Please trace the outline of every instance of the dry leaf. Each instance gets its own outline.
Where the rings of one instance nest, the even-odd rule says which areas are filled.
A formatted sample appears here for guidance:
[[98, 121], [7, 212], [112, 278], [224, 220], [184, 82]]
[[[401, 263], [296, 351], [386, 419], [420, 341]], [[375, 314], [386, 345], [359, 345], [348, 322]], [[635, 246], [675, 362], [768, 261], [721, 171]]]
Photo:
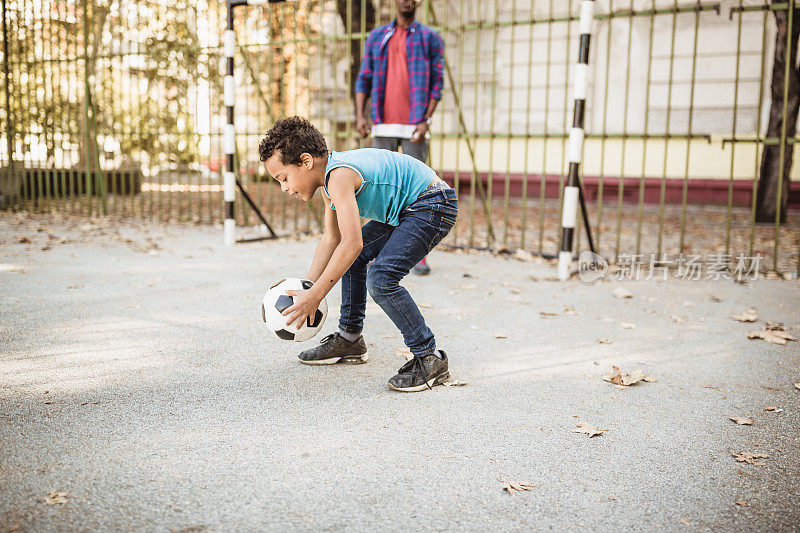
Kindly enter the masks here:
[[428, 303], [422, 303], [418, 305], [420, 306], [418, 307], [423, 308], [432, 308], [432, 305]]
[[617, 298], [621, 299], [632, 298], [633, 294], [628, 290], [622, 287], [618, 287], [613, 290], [613, 295]]
[[768, 406], [764, 408], [764, 410], [770, 412], [774, 412], [778, 413], [783, 412], [783, 409], [775, 406]]
[[745, 417], [729, 417], [729, 419], [740, 425], [751, 425], [753, 424], [753, 420], [749, 418]]
[[69, 493], [62, 492], [50, 491], [49, 496], [45, 499], [45, 503], [49, 505], [64, 504], [69, 503], [66, 497]]
[[558, 313], [552, 312], [548, 312], [540, 311], [539, 313], [542, 318], [558, 316]]
[[411, 360], [413, 357], [413, 355], [409, 348], [405, 347], [403, 348], [399, 348], [395, 350], [395, 355], [401, 356], [405, 358], [407, 360]]
[[596, 341], [600, 344], [612, 344], [613, 341], [609, 339], [605, 338], [600, 338]]
[[577, 315], [577, 313], [574, 308], [564, 306], [564, 315], [566, 316]]
[[507, 338], [507, 335], [502, 333], [498, 333], [493, 336], [498, 339], [503, 339]]
[[590, 438], [601, 435], [606, 430], [599, 430], [592, 425], [587, 422], [581, 422], [577, 424], [577, 428], [573, 429], [572, 432], [587, 434]]
[[751, 332], [747, 334], [747, 338], [751, 339], [755, 339], [759, 338], [765, 340], [766, 342], [781, 345], [786, 345], [788, 341], [795, 341], [799, 340], [790, 334], [784, 331], [776, 329], [772, 330], [766, 329], [764, 330]]
[[755, 322], [758, 318], [758, 314], [756, 308], [749, 308], [738, 316], [730, 317], [733, 319], [742, 322]]
[[680, 324], [684, 322], [684, 319], [681, 317], [677, 315], [670, 315], [670, 319], [675, 323], [676, 323]]
[[765, 463], [756, 459], [767, 458], [771, 457], [767, 454], [757, 453], [743, 452], [745, 453], [732, 454], [737, 462], [744, 462], [755, 465], [760, 466], [765, 466]]
[[20, 243], [28, 243], [32, 242], [28, 238], [23, 236], [24, 237], [20, 237], [18, 241]]
[[467, 385], [467, 382], [462, 381], [458, 380], [450, 380], [446, 381], [441, 383], [441, 384], [448, 387], [454, 387], [463, 386]]
[[741, 506], [746, 506], [748, 505], [746, 501], [736, 501], [735, 504]]
[[794, 383], [795, 388], [800, 389], [800, 383]]
[[623, 329], [635, 329], [636, 327], [636, 325], [631, 323], [624, 322], [620, 322], [620, 327]]
[[524, 482], [511, 482], [502, 482], [502, 490], [506, 490], [509, 494], [513, 494], [516, 492], [528, 491], [532, 490], [536, 485]]
[[639, 369], [632, 373], [626, 374], [622, 374], [618, 366], [612, 366], [612, 372], [602, 377], [604, 380], [622, 388], [638, 383], [639, 381], [656, 382], [657, 380], [649, 376], [645, 376], [641, 369]]
[[711, 296], [710, 294], [710, 300], [714, 302], [721, 302], [722, 300], [721, 298], [717, 296], [712, 294]]

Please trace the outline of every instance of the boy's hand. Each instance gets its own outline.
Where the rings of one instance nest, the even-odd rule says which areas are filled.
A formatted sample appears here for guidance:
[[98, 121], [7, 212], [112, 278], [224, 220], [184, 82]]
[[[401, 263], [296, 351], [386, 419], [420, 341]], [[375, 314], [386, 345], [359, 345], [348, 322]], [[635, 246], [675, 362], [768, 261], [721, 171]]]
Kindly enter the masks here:
[[294, 297], [294, 304], [285, 310], [282, 314], [290, 316], [286, 323], [287, 327], [296, 321], [296, 329], [300, 329], [306, 321], [308, 317], [312, 316], [316, 313], [322, 298], [317, 296], [316, 291], [306, 290], [290, 290], [285, 293], [290, 296]]

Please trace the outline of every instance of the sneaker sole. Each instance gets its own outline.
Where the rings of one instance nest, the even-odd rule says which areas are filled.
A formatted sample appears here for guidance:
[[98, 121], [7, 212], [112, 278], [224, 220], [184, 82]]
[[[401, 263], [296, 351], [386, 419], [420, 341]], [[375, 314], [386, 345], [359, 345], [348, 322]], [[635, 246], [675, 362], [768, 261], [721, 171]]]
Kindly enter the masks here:
[[[392, 390], [403, 392], [417, 392], [425, 390], [429, 387], [424, 383], [420, 385], [416, 386], [402, 388], [396, 387], [389, 382], [388, 387]], [[450, 378], [449, 371], [445, 371], [444, 373], [436, 377], [433, 381], [429, 382], [431, 388], [442, 383]]]
[[304, 360], [300, 359], [301, 363], [309, 365], [316, 365], [316, 366], [337, 364], [338, 363], [354, 365], [363, 364], [367, 362], [368, 358], [368, 354], [365, 353], [359, 356], [349, 356], [345, 357], [341, 356], [327, 359], [315, 360]]

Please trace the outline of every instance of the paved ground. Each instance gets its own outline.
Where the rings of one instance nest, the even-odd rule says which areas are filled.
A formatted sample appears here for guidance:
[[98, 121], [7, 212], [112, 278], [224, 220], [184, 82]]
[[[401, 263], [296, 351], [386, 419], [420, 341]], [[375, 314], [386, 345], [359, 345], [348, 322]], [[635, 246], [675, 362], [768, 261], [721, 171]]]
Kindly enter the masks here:
[[[800, 531], [800, 379], [799, 343], [780, 346], [746, 338], [746, 332], [763, 328], [765, 320], [784, 322], [788, 331], [800, 334], [800, 286], [797, 281], [759, 280], [744, 286], [727, 281], [552, 282], [552, 265], [483, 255], [434, 252], [432, 276], [407, 281], [449, 356], [453, 377], [469, 384], [408, 395], [388, 391], [386, 381], [403, 362], [400, 338], [385, 315], [370, 301], [366, 334], [372, 356], [368, 365], [318, 368], [299, 365], [294, 352], [307, 346], [277, 341], [260, 321], [260, 299], [269, 283], [284, 276], [304, 274], [315, 242], [283, 240], [223, 247], [221, 229], [153, 226], [4, 215], [0, 227], [0, 531], [457, 530], [781, 530]], [[640, 368], [659, 381], [620, 389], [601, 379], [614, 364], [629, 372]], [[594, 439], [571, 431], [583, 420], [606, 432]], [[737, 462], [732, 453], [765, 453], [764, 466]], [[532, 490], [511, 495], [502, 490], [502, 481], [531, 482]], [[729, 318], [754, 305], [760, 321], [744, 325]], [[326, 334], [336, 323], [339, 295], [332, 293]], [[753, 426], [736, 425], [728, 416], [752, 417]], [[46, 503], [51, 492], [65, 493], [65, 503]], [[628, 288], [633, 298], [614, 298], [614, 288]]]

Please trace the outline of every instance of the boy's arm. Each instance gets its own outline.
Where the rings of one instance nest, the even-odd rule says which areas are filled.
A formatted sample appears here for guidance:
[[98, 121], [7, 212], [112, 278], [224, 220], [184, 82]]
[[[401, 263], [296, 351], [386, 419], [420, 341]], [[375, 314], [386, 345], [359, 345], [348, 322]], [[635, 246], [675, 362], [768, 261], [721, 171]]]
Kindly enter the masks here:
[[332, 171], [328, 184], [328, 191], [336, 209], [335, 217], [340, 236], [339, 241], [322, 272], [311, 289], [304, 291], [287, 291], [288, 295], [296, 296], [294, 305], [286, 309], [282, 314], [289, 315], [287, 325], [297, 321], [297, 328], [301, 327], [307, 317], [315, 313], [321, 301], [347, 271], [359, 255], [363, 247], [360, 219], [355, 193], [361, 181], [359, 175], [349, 168], [341, 167]]
[[337, 223], [337, 217], [336, 212], [327, 204], [325, 209], [324, 232], [323, 236], [319, 242], [313, 259], [308, 272], [306, 278], [316, 283], [318, 279], [328, 264], [335, 249], [338, 245], [341, 239], [341, 235]]

